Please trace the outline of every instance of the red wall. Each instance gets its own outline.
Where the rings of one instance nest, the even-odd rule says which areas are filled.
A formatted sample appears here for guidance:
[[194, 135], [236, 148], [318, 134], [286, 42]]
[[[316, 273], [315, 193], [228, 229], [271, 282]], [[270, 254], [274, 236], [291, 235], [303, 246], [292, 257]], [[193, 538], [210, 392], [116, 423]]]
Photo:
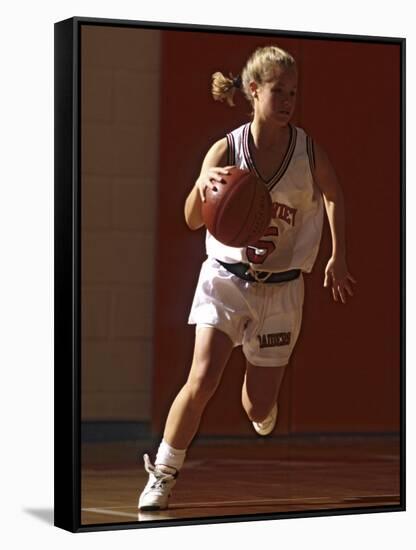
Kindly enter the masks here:
[[[204, 231], [192, 232], [187, 229], [183, 217], [184, 202], [199, 172], [202, 160], [209, 146], [228, 131], [248, 120], [251, 106], [240, 96], [234, 109], [213, 101], [210, 95], [210, 75], [217, 70], [238, 73], [252, 50], [259, 45], [275, 43], [289, 50], [298, 61], [300, 76], [298, 103], [294, 123], [302, 127], [326, 148], [335, 166], [344, 190], [347, 215], [348, 254], [350, 269], [357, 280], [356, 294], [346, 306], [333, 302], [328, 290], [323, 288], [324, 269], [330, 254], [329, 228], [326, 224], [320, 253], [313, 273], [307, 277], [303, 328], [282, 388], [278, 431], [285, 433], [296, 432], [391, 431], [399, 428], [399, 284], [400, 200], [399, 80], [400, 52], [398, 46], [331, 41], [261, 38], [187, 32], [165, 31], [163, 35], [161, 94], [159, 203], [156, 263], [156, 298], [153, 397], [153, 430], [161, 432], [171, 402], [186, 379], [192, 357], [194, 328], [186, 323], [204, 252]], [[251, 428], [239, 402], [245, 363], [241, 351], [236, 349], [226, 370], [221, 386], [208, 406], [201, 425], [201, 434], [251, 434]]]

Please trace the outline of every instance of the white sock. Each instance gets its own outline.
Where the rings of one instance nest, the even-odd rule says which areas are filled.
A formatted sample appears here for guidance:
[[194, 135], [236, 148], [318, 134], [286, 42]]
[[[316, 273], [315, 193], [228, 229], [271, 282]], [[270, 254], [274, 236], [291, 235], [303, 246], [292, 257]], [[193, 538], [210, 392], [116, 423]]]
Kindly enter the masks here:
[[172, 447], [163, 439], [159, 447], [155, 461], [155, 465], [163, 465], [180, 470], [184, 462], [187, 449], [179, 450]]

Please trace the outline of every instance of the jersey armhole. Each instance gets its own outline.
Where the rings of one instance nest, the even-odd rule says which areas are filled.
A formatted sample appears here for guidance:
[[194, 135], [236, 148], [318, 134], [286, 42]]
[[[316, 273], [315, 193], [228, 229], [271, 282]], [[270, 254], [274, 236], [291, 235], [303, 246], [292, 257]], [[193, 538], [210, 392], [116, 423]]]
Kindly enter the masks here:
[[235, 159], [235, 148], [234, 139], [231, 133], [226, 135], [228, 148], [227, 146], [227, 164], [228, 166], [232, 166], [236, 164]]
[[315, 171], [315, 158], [314, 147], [312, 138], [308, 135], [306, 137], [306, 146], [309, 163], [312, 174], [313, 175]]

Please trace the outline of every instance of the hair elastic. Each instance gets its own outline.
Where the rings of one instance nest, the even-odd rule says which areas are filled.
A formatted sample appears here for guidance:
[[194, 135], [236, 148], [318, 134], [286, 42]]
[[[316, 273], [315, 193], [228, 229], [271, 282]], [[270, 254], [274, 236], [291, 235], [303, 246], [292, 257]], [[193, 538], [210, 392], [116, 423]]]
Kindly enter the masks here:
[[233, 87], [237, 88], [241, 88], [242, 82], [242, 80], [241, 75], [236, 76], [238, 77], [233, 78]]

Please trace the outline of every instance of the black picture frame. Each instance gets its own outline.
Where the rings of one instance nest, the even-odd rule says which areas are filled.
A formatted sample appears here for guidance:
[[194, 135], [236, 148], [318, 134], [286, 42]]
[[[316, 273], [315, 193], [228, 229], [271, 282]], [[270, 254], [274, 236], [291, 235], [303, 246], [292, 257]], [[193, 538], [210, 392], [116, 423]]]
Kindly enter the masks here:
[[[272, 519], [404, 511], [406, 507], [405, 458], [406, 451], [405, 428], [405, 234], [405, 60], [406, 40], [401, 38], [327, 34], [308, 32], [224, 27], [79, 17], [74, 17], [55, 24], [55, 234], [55, 403], [55, 441], [54, 445], [55, 455], [55, 526], [73, 532], [80, 532], [215, 523]], [[184, 518], [145, 522], [118, 522], [82, 525], [81, 518], [81, 317], [81, 120], [80, 108], [81, 88], [80, 76], [81, 58], [81, 30], [83, 25], [162, 30], [176, 30], [184, 32], [235, 34], [274, 37], [293, 37], [332, 41], [342, 40], [399, 45], [401, 54], [400, 78], [401, 92], [400, 119], [400, 157], [401, 171], [400, 204], [401, 213], [400, 272], [401, 297], [400, 310], [400, 408], [400, 505], [308, 511], [188, 519]]]

